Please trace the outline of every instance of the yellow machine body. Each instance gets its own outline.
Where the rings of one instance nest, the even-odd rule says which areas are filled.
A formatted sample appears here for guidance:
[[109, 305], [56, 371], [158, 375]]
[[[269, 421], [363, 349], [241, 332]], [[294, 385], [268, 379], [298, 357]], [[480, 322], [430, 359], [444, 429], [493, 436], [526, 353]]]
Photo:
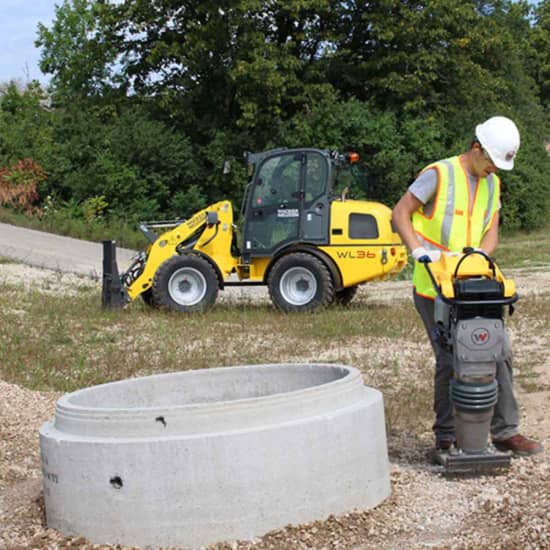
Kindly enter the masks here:
[[494, 279], [503, 285], [503, 298], [510, 298], [516, 294], [515, 280], [511, 279], [505, 278], [498, 266], [494, 262], [492, 268], [484, 256], [480, 254], [471, 254], [466, 257], [461, 262], [462, 254], [454, 253], [442, 253], [440, 260], [429, 264], [433, 275], [443, 297], [449, 299], [455, 298], [455, 292], [453, 282], [456, 273], [456, 279], [460, 280], [464, 279], [481, 278]]
[[[334, 201], [331, 205], [330, 243], [326, 245], [316, 246], [305, 243], [301, 246], [294, 244], [287, 250], [315, 250], [322, 254], [337, 272], [339, 277], [338, 288], [346, 288], [370, 281], [388, 278], [402, 270], [407, 262], [406, 250], [399, 237], [392, 229], [390, 209], [377, 202], [349, 200], [345, 201]], [[199, 227], [206, 225], [198, 240], [185, 252], [199, 253], [215, 266], [222, 282], [233, 273], [242, 281], [265, 283], [267, 271], [275, 258], [271, 257], [252, 258], [248, 263], [243, 263], [242, 257], [233, 255], [231, 246], [234, 238], [233, 210], [230, 201], [220, 201], [196, 213], [192, 217], [161, 235], [147, 250], [147, 261], [141, 275], [127, 287], [127, 291], [131, 301], [150, 289], [156, 272], [165, 261], [178, 253], [178, 246], [192, 236]], [[350, 214], [368, 214], [377, 220], [378, 237], [370, 239], [350, 239], [348, 222]], [[210, 212], [217, 213], [217, 224], [208, 225], [205, 220]], [[276, 258], [285, 252], [280, 250]]]

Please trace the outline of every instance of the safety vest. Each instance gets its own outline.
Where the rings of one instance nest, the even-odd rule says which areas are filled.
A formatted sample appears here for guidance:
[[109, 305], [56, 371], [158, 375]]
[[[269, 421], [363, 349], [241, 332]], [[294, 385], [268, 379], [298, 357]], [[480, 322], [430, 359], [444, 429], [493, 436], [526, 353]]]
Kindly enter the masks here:
[[[426, 205], [413, 213], [412, 220], [413, 227], [422, 245], [426, 248], [447, 251], [461, 252], [464, 247], [478, 247], [489, 228], [499, 207], [500, 195], [500, 180], [496, 174], [491, 174], [486, 178], [478, 178], [474, 196], [471, 196], [466, 170], [458, 156], [437, 162], [426, 167], [425, 170], [435, 168], [437, 172], [437, 189], [433, 201], [428, 202], [430, 211], [426, 211]], [[435, 298], [436, 292], [423, 264], [415, 261], [413, 283], [417, 293], [429, 298]]]

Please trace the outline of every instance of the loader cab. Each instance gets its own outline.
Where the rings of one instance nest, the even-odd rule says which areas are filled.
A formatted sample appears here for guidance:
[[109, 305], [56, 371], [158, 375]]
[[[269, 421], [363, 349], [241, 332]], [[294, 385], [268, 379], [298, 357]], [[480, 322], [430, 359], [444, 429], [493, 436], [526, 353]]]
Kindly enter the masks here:
[[243, 256], [248, 257], [269, 257], [282, 248], [297, 242], [320, 245], [328, 243], [329, 237], [331, 163], [328, 152], [314, 149], [277, 150], [249, 156], [248, 162], [255, 165], [253, 177], [246, 194], [244, 208], [245, 221], [243, 231]]

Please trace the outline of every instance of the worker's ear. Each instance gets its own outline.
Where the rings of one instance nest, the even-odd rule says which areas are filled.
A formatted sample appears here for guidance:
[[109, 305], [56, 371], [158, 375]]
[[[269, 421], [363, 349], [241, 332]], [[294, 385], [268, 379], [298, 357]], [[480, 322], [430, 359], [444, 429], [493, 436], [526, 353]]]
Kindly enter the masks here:
[[481, 151], [481, 146], [480, 142], [476, 139], [472, 140], [471, 149], [477, 152]]

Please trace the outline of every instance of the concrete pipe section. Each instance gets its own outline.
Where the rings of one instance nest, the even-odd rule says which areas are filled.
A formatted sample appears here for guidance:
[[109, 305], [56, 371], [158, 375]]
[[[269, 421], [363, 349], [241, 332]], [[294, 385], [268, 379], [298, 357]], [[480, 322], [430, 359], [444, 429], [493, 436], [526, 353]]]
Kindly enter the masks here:
[[382, 393], [364, 385], [357, 368], [333, 364], [276, 364], [205, 369], [131, 379], [88, 388], [63, 396], [56, 405], [55, 420], [42, 425], [40, 433], [47, 525], [69, 535], [82, 535], [94, 543], [107, 544], [195, 547], [222, 541], [256, 538], [273, 529], [376, 506], [390, 494], [390, 485]]

